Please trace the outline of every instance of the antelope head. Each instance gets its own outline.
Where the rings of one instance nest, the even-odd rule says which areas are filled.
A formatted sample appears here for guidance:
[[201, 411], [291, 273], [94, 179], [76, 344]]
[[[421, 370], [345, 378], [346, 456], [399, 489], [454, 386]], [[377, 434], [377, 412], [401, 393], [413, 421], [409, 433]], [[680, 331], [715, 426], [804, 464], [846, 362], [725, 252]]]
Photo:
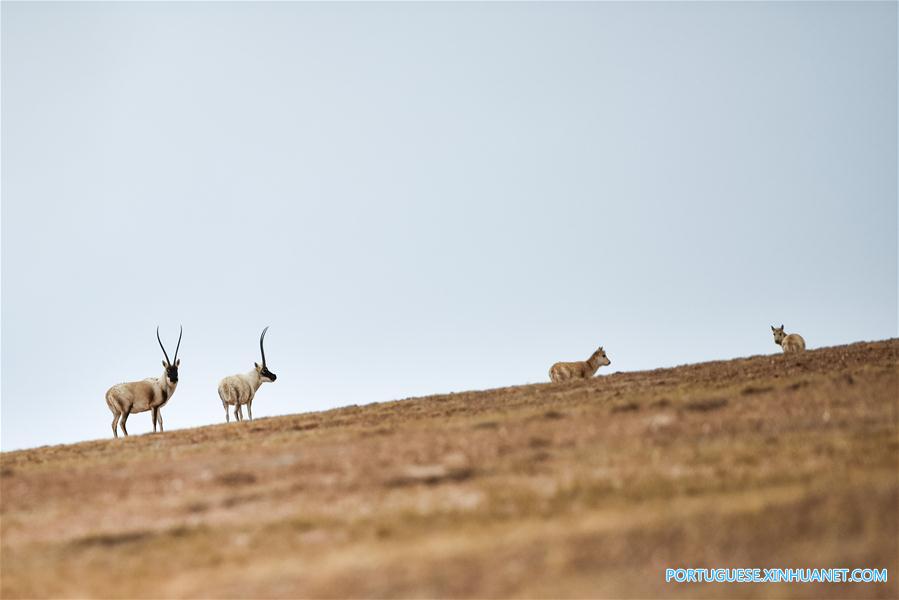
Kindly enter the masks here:
[[786, 335], [784, 331], [784, 325], [782, 324], [779, 328], [771, 327], [773, 333], [775, 344], [781, 345], [782, 342]]
[[256, 369], [259, 374], [262, 381], [265, 382], [274, 382], [278, 376], [269, 370], [267, 366], [264, 350], [264, 338], [269, 327], [267, 326], [263, 331], [260, 338], [260, 347], [262, 362], [262, 364], [254, 363]]
[[593, 354], [591, 357], [600, 366], [606, 366], [611, 364], [611, 362], [603, 348], [604, 347], [599, 347]]
[[174, 362], [170, 361], [167, 353], [159, 335], [159, 327], [157, 327], [157, 338], [160, 346], [164, 354], [165, 358], [162, 363], [166, 371], [166, 376], [171, 385], [175, 385], [178, 381], [178, 368], [180, 365], [180, 361], [178, 358], [178, 352], [180, 348], [180, 343], [183, 332], [183, 325], [180, 331], [175, 353], [175, 358]]

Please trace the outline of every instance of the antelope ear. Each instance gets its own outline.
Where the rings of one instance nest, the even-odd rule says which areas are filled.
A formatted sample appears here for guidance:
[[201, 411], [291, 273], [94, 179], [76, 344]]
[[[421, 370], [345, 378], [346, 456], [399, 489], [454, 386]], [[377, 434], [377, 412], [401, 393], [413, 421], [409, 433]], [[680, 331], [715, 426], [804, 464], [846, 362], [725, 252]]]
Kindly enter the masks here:
[[177, 359], [175, 365], [176, 368], [180, 366], [180, 361], [181, 363], [180, 359]]
[[255, 367], [257, 371], [261, 370], [260, 365], [258, 363], [254, 362], [254, 367]]
[[165, 360], [162, 360], [162, 365], [164, 368], [168, 368], [169, 365], [168, 364]]
[[771, 326], [771, 330], [773, 331], [777, 331], [776, 330], [774, 326]]
[[784, 325], [783, 324], [780, 326], [780, 330], [783, 330], [784, 329]]

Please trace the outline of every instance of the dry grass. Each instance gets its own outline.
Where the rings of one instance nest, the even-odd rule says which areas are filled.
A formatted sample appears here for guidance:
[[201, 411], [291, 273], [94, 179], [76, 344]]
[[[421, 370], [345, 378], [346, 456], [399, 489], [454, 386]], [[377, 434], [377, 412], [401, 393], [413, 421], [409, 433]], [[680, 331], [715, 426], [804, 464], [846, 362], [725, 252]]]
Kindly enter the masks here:
[[[820, 349], [796, 356], [776, 355], [601, 377], [585, 382], [534, 385], [431, 397], [316, 413], [2, 454], [1, 476], [2, 597], [649, 597], [898, 597], [899, 438], [897, 416], [899, 340]], [[665, 567], [889, 567], [889, 584], [693, 585], [664, 583]]]

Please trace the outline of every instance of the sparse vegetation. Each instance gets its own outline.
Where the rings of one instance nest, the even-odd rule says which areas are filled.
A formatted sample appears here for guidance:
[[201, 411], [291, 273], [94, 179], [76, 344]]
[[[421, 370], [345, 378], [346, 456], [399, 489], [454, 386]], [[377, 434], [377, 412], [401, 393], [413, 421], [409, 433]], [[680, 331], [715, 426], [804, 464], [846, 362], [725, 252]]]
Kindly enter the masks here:
[[[898, 597], [899, 430], [897, 426], [899, 339], [574, 381], [453, 394], [155, 434], [3, 453], [1, 471], [2, 597], [654, 597]], [[664, 568], [675, 567], [869, 567], [890, 569], [888, 584], [698, 585], [664, 583]]]

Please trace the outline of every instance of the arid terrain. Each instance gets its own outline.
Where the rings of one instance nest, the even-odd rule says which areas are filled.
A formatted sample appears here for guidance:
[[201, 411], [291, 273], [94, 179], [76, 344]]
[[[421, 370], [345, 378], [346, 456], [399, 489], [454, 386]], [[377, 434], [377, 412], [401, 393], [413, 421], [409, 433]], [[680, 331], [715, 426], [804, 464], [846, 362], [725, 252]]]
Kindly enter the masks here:
[[[3, 453], [0, 511], [2, 597], [531, 597], [840, 597], [899, 598], [899, 434], [897, 430], [899, 339], [813, 350], [799, 355], [772, 355], [605, 376], [582, 382], [533, 385], [427, 397], [315, 413]], [[667, 567], [888, 567], [891, 581], [883, 584], [673, 584], [663, 579]]]

